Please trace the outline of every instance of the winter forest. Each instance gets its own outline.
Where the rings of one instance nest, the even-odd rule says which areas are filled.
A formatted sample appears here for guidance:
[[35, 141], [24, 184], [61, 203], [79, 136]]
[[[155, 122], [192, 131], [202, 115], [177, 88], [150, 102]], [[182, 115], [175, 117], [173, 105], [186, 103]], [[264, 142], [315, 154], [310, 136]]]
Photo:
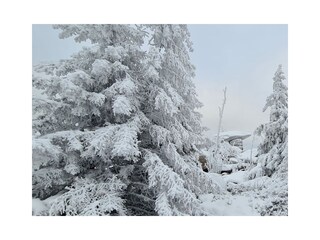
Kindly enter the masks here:
[[[69, 58], [53, 63], [40, 63], [32, 65], [32, 215], [37, 216], [229, 216], [239, 215], [260, 216], [288, 216], [288, 107], [287, 78], [281, 64], [275, 65], [268, 83], [271, 90], [260, 111], [268, 115], [268, 122], [257, 122], [255, 131], [249, 133], [241, 129], [231, 131], [224, 127], [225, 111], [230, 106], [228, 101], [231, 96], [227, 85], [220, 92], [219, 108], [211, 108], [218, 121], [218, 125], [204, 126], [199, 110], [203, 107], [194, 82], [196, 67], [190, 57], [193, 47], [192, 38], [187, 25], [53, 25], [61, 39], [73, 39], [76, 43], [87, 42], [91, 43]], [[257, 146], [242, 143], [248, 138], [260, 140]], [[207, 128], [213, 129], [215, 134], [206, 134]]]

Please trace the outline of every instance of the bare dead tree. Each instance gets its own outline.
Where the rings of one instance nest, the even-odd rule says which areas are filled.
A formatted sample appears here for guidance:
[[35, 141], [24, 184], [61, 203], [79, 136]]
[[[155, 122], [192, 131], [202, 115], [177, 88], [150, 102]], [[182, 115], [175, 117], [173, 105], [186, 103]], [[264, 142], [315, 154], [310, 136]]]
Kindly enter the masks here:
[[219, 107], [219, 122], [218, 127], [217, 138], [216, 151], [217, 153], [220, 147], [220, 136], [222, 120], [224, 109], [226, 101], [226, 94], [227, 88], [225, 87], [223, 91], [224, 95], [222, 106], [223, 107]]
[[253, 150], [252, 152], [255, 138], [255, 132], [254, 130], [252, 137], [251, 147], [250, 156], [250, 166], [254, 165], [253, 164], [252, 157]]
[[226, 94], [227, 90], [226, 86], [223, 90], [224, 97], [223, 98], [222, 106], [220, 107], [219, 108], [219, 121], [217, 135], [216, 142], [216, 146], [214, 156], [211, 162], [210, 163], [210, 169], [211, 169], [215, 172], [220, 172], [221, 170], [221, 168], [218, 157], [219, 158], [220, 142], [220, 134], [221, 130], [222, 120], [223, 115], [226, 102]]

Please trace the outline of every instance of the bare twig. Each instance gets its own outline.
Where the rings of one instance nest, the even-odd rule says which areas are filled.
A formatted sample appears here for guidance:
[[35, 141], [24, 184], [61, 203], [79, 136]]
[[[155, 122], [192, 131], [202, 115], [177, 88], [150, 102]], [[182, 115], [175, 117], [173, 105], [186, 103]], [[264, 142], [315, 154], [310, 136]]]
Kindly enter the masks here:
[[[224, 109], [226, 102], [226, 94], [227, 90], [226, 86], [223, 90], [224, 97], [223, 100], [222, 105], [223, 106], [219, 107], [219, 120], [217, 136], [216, 142], [216, 146], [214, 159], [217, 161], [215, 161], [217, 164], [218, 151], [219, 153], [220, 145], [220, 136], [222, 120], [223, 115], [224, 111]], [[211, 170], [214, 167], [212, 162], [211, 165]], [[219, 173], [219, 170], [218, 171]]]

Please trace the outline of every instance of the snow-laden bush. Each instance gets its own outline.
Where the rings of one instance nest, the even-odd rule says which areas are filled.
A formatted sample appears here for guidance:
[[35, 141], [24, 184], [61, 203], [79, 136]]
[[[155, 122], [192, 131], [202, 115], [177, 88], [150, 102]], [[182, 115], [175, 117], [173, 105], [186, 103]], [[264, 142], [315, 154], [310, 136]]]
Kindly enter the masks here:
[[259, 164], [250, 169], [248, 173], [248, 177], [249, 179], [253, 179], [258, 178], [264, 176], [265, 172], [263, 166], [262, 168], [261, 164]]

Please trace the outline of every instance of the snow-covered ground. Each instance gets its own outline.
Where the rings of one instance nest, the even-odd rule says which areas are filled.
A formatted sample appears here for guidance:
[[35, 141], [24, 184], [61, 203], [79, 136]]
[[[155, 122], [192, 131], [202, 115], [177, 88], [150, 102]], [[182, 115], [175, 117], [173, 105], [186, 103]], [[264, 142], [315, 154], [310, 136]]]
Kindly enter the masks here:
[[[287, 187], [285, 181], [281, 181], [269, 177], [256, 174], [254, 179], [252, 179], [252, 174], [261, 168], [257, 165], [257, 149], [253, 149], [251, 150], [245, 150], [234, 157], [232, 157], [232, 161], [228, 160], [229, 163], [224, 163], [222, 166], [222, 171], [232, 172], [229, 174], [225, 174], [209, 173], [219, 187], [224, 190], [222, 194], [204, 194], [199, 196], [199, 200], [202, 202], [201, 205], [207, 215], [218, 216], [258, 216], [266, 214], [266, 209], [272, 209], [276, 214], [285, 215], [286, 209], [274, 207], [275, 203], [280, 205], [287, 199], [285, 196]], [[35, 198], [32, 200], [33, 204], [32, 211], [33, 215], [48, 215], [51, 204], [61, 193], [56, 195], [43, 200]]]
[[[202, 206], [209, 215], [222, 216], [256, 216], [260, 215], [256, 208], [255, 209], [256, 204], [254, 204], [254, 196], [249, 194], [243, 194], [235, 195], [229, 192], [226, 192], [225, 195], [219, 196], [218, 198], [212, 194], [205, 194], [200, 196], [199, 198], [202, 202]], [[240, 185], [248, 181], [248, 171], [237, 171], [227, 175], [221, 177], [227, 186], [235, 186]], [[224, 168], [232, 169], [234, 167], [231, 165], [224, 165]]]
[[37, 198], [32, 198], [32, 215], [37, 216], [48, 215], [49, 209], [52, 203], [55, 199], [61, 195], [61, 192], [57, 194], [44, 200], [41, 200]]
[[[250, 180], [248, 180], [248, 171], [239, 171], [221, 177], [225, 182], [227, 186], [227, 190], [223, 195], [205, 194], [198, 197], [202, 202], [202, 206], [208, 215], [219, 216], [256, 216], [273, 214], [271, 215], [287, 215], [287, 198], [286, 194], [287, 189], [286, 182], [278, 179], [275, 179], [265, 176]], [[270, 211], [267, 214], [266, 211]]]
[[224, 175], [223, 177], [226, 183], [230, 182], [238, 184], [239, 183], [241, 183], [247, 180], [247, 172], [245, 171], [237, 171], [239, 172], [235, 172], [229, 175]]
[[239, 156], [239, 159], [244, 160], [242, 161], [249, 162], [251, 159], [253, 163], [256, 163], [257, 159], [256, 154], [257, 156], [258, 151], [257, 148], [253, 148], [251, 151], [251, 149], [243, 151]]
[[45, 215], [43, 214], [47, 211], [48, 207], [46, 203], [44, 202], [46, 201], [41, 201], [41, 200], [37, 198], [33, 198], [32, 201], [32, 215], [38, 216]]
[[248, 196], [236, 195], [234, 196], [230, 194], [228, 194], [224, 197], [216, 200], [213, 194], [205, 194], [207, 195], [202, 195], [198, 198], [204, 203], [202, 203], [202, 207], [210, 214], [208, 215], [223, 216], [258, 216], [260, 215], [256, 209], [254, 209], [252, 202], [253, 202], [252, 197]]
[[[226, 190], [224, 194], [218, 196], [213, 194], [205, 194], [200, 196], [199, 198], [202, 202], [202, 206], [208, 215], [223, 216], [249, 216], [272, 215], [287, 215], [287, 183], [285, 179], [273, 178], [257, 173], [257, 171], [262, 170], [258, 163], [257, 154], [257, 150], [255, 147], [254, 149], [244, 150], [235, 157], [229, 158], [228, 162], [232, 162], [232, 164], [228, 163], [224, 163], [222, 166], [223, 175], [221, 175], [220, 179], [226, 186]], [[226, 172], [231, 171], [230, 175]]]

